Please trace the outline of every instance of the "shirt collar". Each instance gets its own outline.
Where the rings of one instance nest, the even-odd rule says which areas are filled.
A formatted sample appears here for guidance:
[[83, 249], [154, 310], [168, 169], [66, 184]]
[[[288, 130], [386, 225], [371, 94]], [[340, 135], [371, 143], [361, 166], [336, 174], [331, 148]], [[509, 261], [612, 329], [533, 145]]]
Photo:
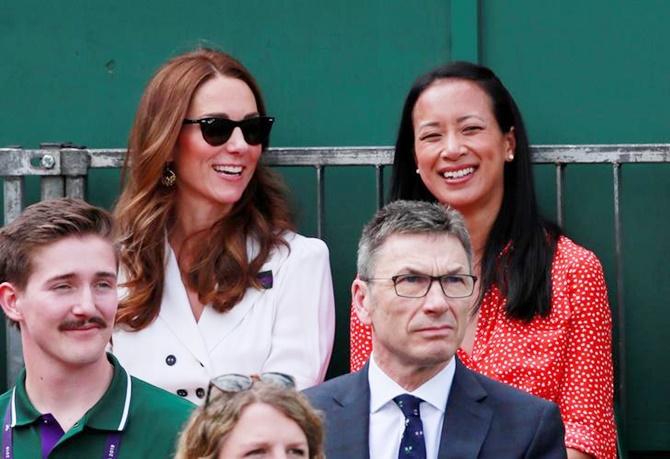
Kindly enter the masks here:
[[[113, 378], [107, 390], [101, 399], [83, 416], [81, 421], [84, 425], [98, 430], [123, 431], [127, 423], [130, 404], [132, 383], [129, 375], [114, 356], [108, 353], [107, 358], [114, 368]], [[28, 425], [36, 421], [42, 414], [33, 405], [26, 394], [25, 385], [26, 370], [24, 368], [19, 375], [13, 396], [10, 400], [10, 409], [15, 410], [12, 414], [12, 426]]]
[[101, 430], [112, 430], [123, 431], [127, 423], [131, 400], [132, 382], [130, 376], [113, 355], [108, 353], [107, 358], [114, 368], [114, 374], [111, 382], [107, 390], [103, 396], [83, 417], [83, 422], [89, 427]]
[[12, 427], [17, 426], [29, 425], [37, 420], [41, 415], [43, 414], [36, 410], [27, 395], [25, 388], [26, 371], [24, 367], [19, 374], [16, 385], [11, 398], [9, 407], [12, 411]]
[[[442, 370], [415, 390], [409, 393], [432, 405], [441, 412], [444, 413], [454, 377], [456, 365], [454, 356], [446, 366]], [[374, 413], [390, 402], [397, 396], [408, 392], [387, 375], [383, 371], [374, 361], [374, 352], [369, 360], [368, 377], [370, 389], [370, 412]]]

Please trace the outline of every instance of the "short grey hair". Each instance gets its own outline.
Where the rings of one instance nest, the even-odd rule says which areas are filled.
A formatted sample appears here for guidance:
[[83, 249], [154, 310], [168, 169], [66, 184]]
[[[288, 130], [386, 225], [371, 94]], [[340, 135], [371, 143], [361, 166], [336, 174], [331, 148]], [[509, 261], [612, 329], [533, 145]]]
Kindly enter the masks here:
[[472, 267], [472, 248], [469, 235], [462, 215], [453, 208], [437, 203], [418, 201], [397, 200], [380, 209], [364, 227], [358, 246], [357, 268], [360, 279], [368, 279], [374, 276], [375, 262], [381, 248], [389, 237], [396, 234], [416, 234], [449, 235], [456, 237], [464, 247], [470, 268]]

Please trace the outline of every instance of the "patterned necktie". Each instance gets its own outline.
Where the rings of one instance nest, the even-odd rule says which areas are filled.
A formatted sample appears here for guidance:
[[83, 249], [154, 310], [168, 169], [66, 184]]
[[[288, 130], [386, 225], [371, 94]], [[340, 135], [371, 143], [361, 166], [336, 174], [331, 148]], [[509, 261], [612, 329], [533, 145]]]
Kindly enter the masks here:
[[398, 457], [400, 459], [426, 459], [426, 453], [423, 429], [423, 425], [420, 416], [420, 407], [421, 399], [409, 394], [404, 394], [393, 398], [394, 401], [402, 411], [405, 417], [405, 429], [401, 440]]

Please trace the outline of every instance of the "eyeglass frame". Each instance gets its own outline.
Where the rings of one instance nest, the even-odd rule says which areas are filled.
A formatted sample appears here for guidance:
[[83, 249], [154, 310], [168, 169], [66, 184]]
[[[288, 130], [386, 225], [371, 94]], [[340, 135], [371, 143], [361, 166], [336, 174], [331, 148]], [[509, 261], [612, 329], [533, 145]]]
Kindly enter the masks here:
[[[209, 383], [205, 400], [205, 406], [209, 406], [211, 393], [213, 387], [224, 393], [230, 394], [250, 390], [256, 382], [261, 382], [284, 389], [296, 389], [296, 379], [291, 375], [279, 372], [265, 372], [260, 374], [246, 375], [233, 373], [220, 375], [211, 379]], [[244, 386], [233, 389], [227, 389], [218, 385], [216, 381], [225, 379], [227, 378], [233, 379], [244, 382]]]
[[[475, 291], [475, 287], [478, 277], [470, 274], [446, 274], [439, 276], [434, 276], [426, 274], [416, 274], [408, 273], [406, 274], [401, 274], [393, 276], [389, 278], [368, 278], [360, 277], [361, 280], [365, 282], [385, 280], [392, 280], [396, 296], [403, 298], [417, 299], [426, 297], [432, 288], [433, 282], [437, 281], [445, 297], [452, 299], [459, 299], [471, 297]], [[398, 279], [406, 278], [408, 277], [416, 277], [429, 278], [430, 282], [424, 294], [420, 296], [408, 296], [399, 294], [397, 290], [397, 283]], [[462, 296], [451, 296], [447, 294], [441, 281], [443, 278], [450, 277], [466, 277], [472, 279], [472, 290], [468, 295]]]

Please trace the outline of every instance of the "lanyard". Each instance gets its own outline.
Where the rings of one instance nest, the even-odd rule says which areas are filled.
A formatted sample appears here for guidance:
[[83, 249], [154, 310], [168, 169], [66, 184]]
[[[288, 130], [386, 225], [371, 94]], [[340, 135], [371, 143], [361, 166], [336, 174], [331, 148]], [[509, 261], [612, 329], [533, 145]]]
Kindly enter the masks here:
[[[14, 396], [12, 393], [12, 397], [8, 404], [6, 409], [3, 423], [2, 440], [2, 459], [13, 459], [13, 429], [11, 426], [12, 422], [11, 407]], [[117, 459], [119, 447], [121, 440], [121, 432], [117, 431], [114, 431], [107, 436], [104, 452], [102, 459]]]

